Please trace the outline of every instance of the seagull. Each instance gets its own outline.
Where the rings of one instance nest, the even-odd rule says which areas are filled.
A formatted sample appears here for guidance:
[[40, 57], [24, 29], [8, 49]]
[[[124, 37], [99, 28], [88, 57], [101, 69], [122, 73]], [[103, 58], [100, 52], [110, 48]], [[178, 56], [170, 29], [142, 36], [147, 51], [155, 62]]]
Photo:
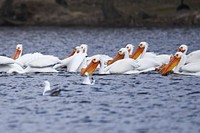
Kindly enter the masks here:
[[45, 87], [43, 92], [43, 96], [48, 96], [46, 95], [51, 96], [56, 96], [60, 95], [61, 90], [58, 88], [51, 89], [50, 86], [50, 82], [46, 80], [45, 82], [44, 80], [44, 83]]
[[82, 84], [87, 85], [94, 85], [95, 83], [95, 81], [93, 77], [92, 76], [90, 80], [90, 78], [88, 72], [86, 72], [83, 80]]

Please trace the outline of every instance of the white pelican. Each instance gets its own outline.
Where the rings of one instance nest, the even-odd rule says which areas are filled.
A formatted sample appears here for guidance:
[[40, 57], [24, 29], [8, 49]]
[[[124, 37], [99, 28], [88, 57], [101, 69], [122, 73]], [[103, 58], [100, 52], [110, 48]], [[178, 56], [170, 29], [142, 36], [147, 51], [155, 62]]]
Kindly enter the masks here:
[[[111, 60], [110, 59], [107, 63], [108, 66], [114, 63], [119, 60], [126, 58], [129, 58], [129, 53], [127, 48], [121, 48], [118, 52], [116, 56]], [[126, 50], [125, 51], [125, 49], [126, 49]], [[125, 56], [126, 56], [126, 57], [125, 58]]]
[[[117, 54], [114, 58], [109, 57], [111, 58], [107, 60], [107, 65], [110, 65], [116, 61], [124, 58], [124, 57], [119, 55], [119, 50]], [[132, 55], [134, 47], [135, 46], [131, 44], [127, 44], [125, 47], [128, 51], [129, 56]], [[119, 58], [120, 57], [122, 58]]]
[[[200, 50], [195, 50], [197, 51], [194, 51], [187, 55], [187, 58], [186, 63], [199, 62], [200, 60]], [[183, 44], [179, 47], [178, 52], [182, 52], [182, 53], [186, 54], [188, 50], [188, 46], [184, 44]]]
[[58, 72], [53, 66], [60, 63], [61, 62], [57, 57], [50, 55], [44, 55], [42, 56], [32, 60], [27, 64], [28, 66], [25, 70], [26, 73], [41, 72]]
[[110, 65], [106, 67], [104, 67], [104, 60], [100, 57], [102, 56], [97, 56], [96, 58], [92, 60], [90, 64], [85, 68], [82, 69], [81, 74], [83, 75], [87, 72], [90, 76], [94, 71], [100, 63], [99, 74], [122, 74], [128, 71], [134, 70], [135, 68], [139, 67], [136, 61], [132, 59], [129, 58], [129, 54], [127, 49], [125, 48], [121, 48], [118, 53], [118, 58], [123, 58], [125, 59], [118, 60]]
[[196, 62], [187, 64], [185, 64], [187, 59], [187, 57], [184, 53], [180, 52], [177, 52], [170, 60], [170, 61], [161, 72], [162, 75], [166, 75], [169, 72], [173, 70], [173, 72], [178, 74], [193, 75], [200, 76], [200, 62]]
[[4, 56], [0, 56], [0, 72], [14, 73], [12, 72], [14, 72], [22, 74], [26, 72], [24, 70], [21, 66], [21, 63], [18, 62], [10, 58]]
[[56, 96], [60, 95], [61, 90], [58, 88], [51, 89], [50, 84], [50, 82], [48, 81], [44, 81], [44, 83], [45, 87], [43, 92], [43, 96], [48, 96], [46, 95], [51, 96]]
[[87, 55], [87, 51], [88, 47], [86, 44], [81, 44], [81, 45], [76, 47], [72, 53], [74, 54], [70, 54], [70, 56], [68, 58], [61, 60], [61, 63], [54, 66], [54, 68], [56, 68], [60, 67], [65, 66], [67, 67], [67, 71], [70, 72], [80, 72], [83, 67], [87, 66], [86, 64], [87, 60], [86, 59]]
[[146, 42], [140, 42], [138, 47], [135, 52], [131, 55], [130, 54], [130, 58], [135, 59], [140, 59], [146, 57], [144, 58], [148, 57], [151, 58], [156, 56], [156, 54], [151, 52], [147, 52], [147, 51], [149, 44]]
[[[156, 62], [161, 65], [169, 62], [170, 58], [170, 55], [165, 54], [157, 55], [155, 53], [151, 52], [146, 52], [149, 45], [147, 42], [140, 42], [140, 43], [136, 51], [131, 55], [130, 54], [130, 58], [137, 59], [139, 61], [141, 59], [148, 60], [148, 59], [153, 61], [153, 62]], [[152, 66], [156, 66], [158, 65], [149, 64]], [[156, 60], [154, 61], [152, 60]]]
[[57, 57], [50, 55], [45, 55], [38, 53], [28, 54], [22, 55], [23, 49], [22, 44], [18, 44], [16, 47], [16, 51], [13, 57], [13, 59], [14, 59], [18, 62], [22, 64], [22, 66], [26, 66], [25, 71], [26, 73], [37, 72], [59, 72], [53, 68], [53, 66], [61, 62]]
[[78, 63], [79, 60], [80, 64], [81, 65], [79, 65], [77, 70], [74, 72], [81, 72], [81, 69], [86, 67], [89, 59], [87, 56], [89, 55], [87, 53], [88, 49], [88, 45], [86, 44], [81, 44], [80, 47], [81, 49], [79, 54], [80, 58], [79, 59], [78, 58], [76, 62]]
[[33, 60], [39, 57], [44, 56], [40, 53], [35, 53], [31, 54], [33, 53], [22, 55], [23, 51], [23, 45], [22, 44], [18, 44], [16, 47], [16, 50], [12, 58], [18, 62], [20, 62], [24, 67], [27, 66], [28, 63]]
[[66, 58], [62, 60], [61, 60], [60, 64], [55, 65], [54, 67], [55, 69], [59, 67], [65, 67], [63, 66], [67, 67], [67, 71], [70, 72], [80, 72], [82, 67], [85, 67], [86, 66], [86, 62], [85, 57], [86, 59], [87, 53], [88, 45], [84, 44], [79, 45], [81, 46], [76, 46], [74, 50], [68, 57], [69, 58]]
[[17, 58], [21, 57], [23, 48], [22, 45], [23, 44], [17, 44], [16, 46], [16, 50], [12, 58], [12, 59], [16, 60]]
[[60, 61], [60, 63], [54, 66], [55, 69], [61, 67], [67, 67], [73, 59], [75, 57], [72, 57], [80, 52], [80, 47], [78, 46], [76, 47], [75, 47], [74, 51], [66, 58]]
[[82, 67], [82, 66], [86, 65], [85, 60], [85, 59], [87, 55], [88, 54], [84, 53], [85, 50], [83, 48], [79, 47], [77, 47], [77, 51], [76, 52], [73, 56], [69, 57], [70, 58], [66, 60], [65, 64], [67, 67], [67, 71], [70, 72], [80, 72]]
[[137, 59], [149, 58], [153, 58], [158, 62], [161, 64], [167, 63], [169, 61], [170, 57], [170, 55], [163, 54], [159, 55], [154, 54], [156, 53], [151, 52], [147, 52], [147, 51], [149, 44], [146, 42], [140, 42], [140, 43], [136, 51], [131, 55], [130, 54], [130, 58]]
[[[200, 61], [199, 57], [200, 59], [200, 51], [195, 51], [191, 53], [192, 54], [187, 55], [187, 59], [185, 63], [189, 63], [193, 62]], [[167, 59], [161, 64], [163, 64], [160, 68], [156, 68], [156, 70], [157, 70], [161, 73], [165, 70], [163, 69], [167, 69], [166, 68], [172, 57], [173, 58], [175, 57], [173, 55], [169, 56], [168, 54], [169, 57], [166, 56], [165, 58]], [[181, 52], [186, 55], [186, 54], [188, 50], [188, 46], [184, 44], [183, 44], [180, 46], [179, 47], [177, 52]]]
[[[162, 64], [167, 63], [169, 61], [170, 57], [170, 56], [165, 54], [159, 55], [154, 54], [156, 53], [150, 52], [146, 52], [148, 47], [148, 43], [144, 42], [141, 42], [139, 45], [138, 49], [136, 50], [134, 54], [135, 54], [135, 58], [132, 53], [133, 51], [134, 46], [131, 44], [127, 44], [126, 48], [128, 49], [130, 55], [130, 59], [131, 57], [137, 59], [150, 58], [155, 58], [156, 61], [161, 63]], [[136, 54], [140, 55], [138, 54], [142, 55], [140, 57], [138, 56], [137, 58]], [[144, 56], [142, 56], [143, 53]], [[153, 59], [149, 59], [151, 60]], [[145, 50], [142, 50], [143, 49]]]
[[132, 44], [127, 44], [125, 48], [127, 48], [127, 49], [129, 53], [129, 55], [132, 55], [134, 47], [136, 47]]

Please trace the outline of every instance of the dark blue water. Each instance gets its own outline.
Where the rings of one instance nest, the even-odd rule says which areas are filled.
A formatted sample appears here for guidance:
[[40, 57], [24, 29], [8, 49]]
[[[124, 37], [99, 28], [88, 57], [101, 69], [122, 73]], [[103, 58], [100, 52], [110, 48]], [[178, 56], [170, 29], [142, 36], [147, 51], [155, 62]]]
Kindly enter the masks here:
[[[27, 74], [23, 75], [17, 74], [0, 74], [0, 133], [73, 133], [144, 133], [148, 132], [155, 133], [161, 132], [164, 133], [196, 133], [200, 132], [200, 77], [177, 75], [173, 74], [166, 76], [162, 76], [155, 72], [151, 72], [138, 75], [94, 75], [96, 82], [93, 86], [82, 85], [82, 77], [77, 73], [69, 73], [63, 71], [53, 74]], [[97, 28], [93, 29], [79, 28], [61, 28], [35, 27], [12, 28], [0, 28], [0, 55], [4, 54], [11, 57], [14, 52], [16, 43], [23, 43], [24, 49], [24, 53], [39, 52], [57, 56], [62, 59], [68, 55], [76, 45], [83, 43], [89, 44], [89, 56], [100, 53], [114, 56], [117, 52], [119, 48], [123, 47], [128, 43], [132, 43], [136, 45], [141, 41], [146, 41], [150, 43], [149, 51], [160, 53], [174, 54], [180, 44], [185, 43], [189, 45], [189, 52], [200, 49], [200, 28], [194, 28], [158, 29], [135, 28], [137, 29], [105, 29]], [[59, 87], [63, 90], [61, 96], [56, 97], [42, 96], [43, 88], [42, 84], [44, 80], [49, 80], [53, 87]]]

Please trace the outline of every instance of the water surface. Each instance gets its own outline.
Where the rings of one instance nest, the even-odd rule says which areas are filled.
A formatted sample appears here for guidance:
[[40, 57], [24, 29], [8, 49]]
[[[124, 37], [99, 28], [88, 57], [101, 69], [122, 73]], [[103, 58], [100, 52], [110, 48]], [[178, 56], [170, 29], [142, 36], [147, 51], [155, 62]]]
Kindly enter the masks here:
[[[52, 74], [26, 74], [22, 75], [18, 74], [0, 74], [0, 133], [9, 133], [13, 132], [18, 133], [34, 133], [38, 132], [45, 133], [53, 133], [57, 132], [62, 133], [127, 133], [134, 132], [136, 133], [157, 132], [170, 133], [168, 132], [196, 133], [200, 132], [200, 77], [177, 75], [162, 76], [154, 72], [150, 72], [138, 75], [93, 75], [97, 83], [92, 86], [82, 85], [82, 78], [79, 73], [68, 73], [63, 70], [61, 72]], [[169, 28], [165, 29], [143, 28], [128, 29], [124, 28], [120, 29], [112, 29], [94, 28], [90, 29], [82, 28], [33, 27], [28, 27], [20, 28], [8, 27], [6, 28], [0, 28], [0, 54], [11, 57], [14, 52], [16, 43], [23, 43], [24, 48], [22, 52], [26, 53], [39, 52], [57, 56], [62, 59], [68, 55], [72, 51], [74, 47], [84, 42], [89, 45], [88, 55], [100, 54], [106, 54], [110, 56], [114, 56], [120, 48], [125, 46], [128, 43], [133, 43], [136, 47], [140, 41], [147, 41], [150, 45], [148, 51], [159, 53], [174, 54], [180, 44], [184, 43], [189, 45], [189, 52], [200, 49], [200, 28]], [[44, 80], [49, 80], [53, 87], [59, 87], [63, 90], [61, 96], [56, 97], [42, 96], [43, 88], [42, 84]]]

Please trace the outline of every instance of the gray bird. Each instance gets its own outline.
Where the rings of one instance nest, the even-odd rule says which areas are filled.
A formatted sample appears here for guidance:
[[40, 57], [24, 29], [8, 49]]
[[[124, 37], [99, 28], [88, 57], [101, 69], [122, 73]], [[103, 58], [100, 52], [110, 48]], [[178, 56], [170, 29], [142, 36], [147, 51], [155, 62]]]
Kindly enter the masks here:
[[61, 89], [57, 88], [55, 88], [51, 89], [50, 86], [50, 82], [48, 81], [44, 81], [44, 83], [45, 87], [43, 92], [43, 96], [56, 96], [60, 95]]

